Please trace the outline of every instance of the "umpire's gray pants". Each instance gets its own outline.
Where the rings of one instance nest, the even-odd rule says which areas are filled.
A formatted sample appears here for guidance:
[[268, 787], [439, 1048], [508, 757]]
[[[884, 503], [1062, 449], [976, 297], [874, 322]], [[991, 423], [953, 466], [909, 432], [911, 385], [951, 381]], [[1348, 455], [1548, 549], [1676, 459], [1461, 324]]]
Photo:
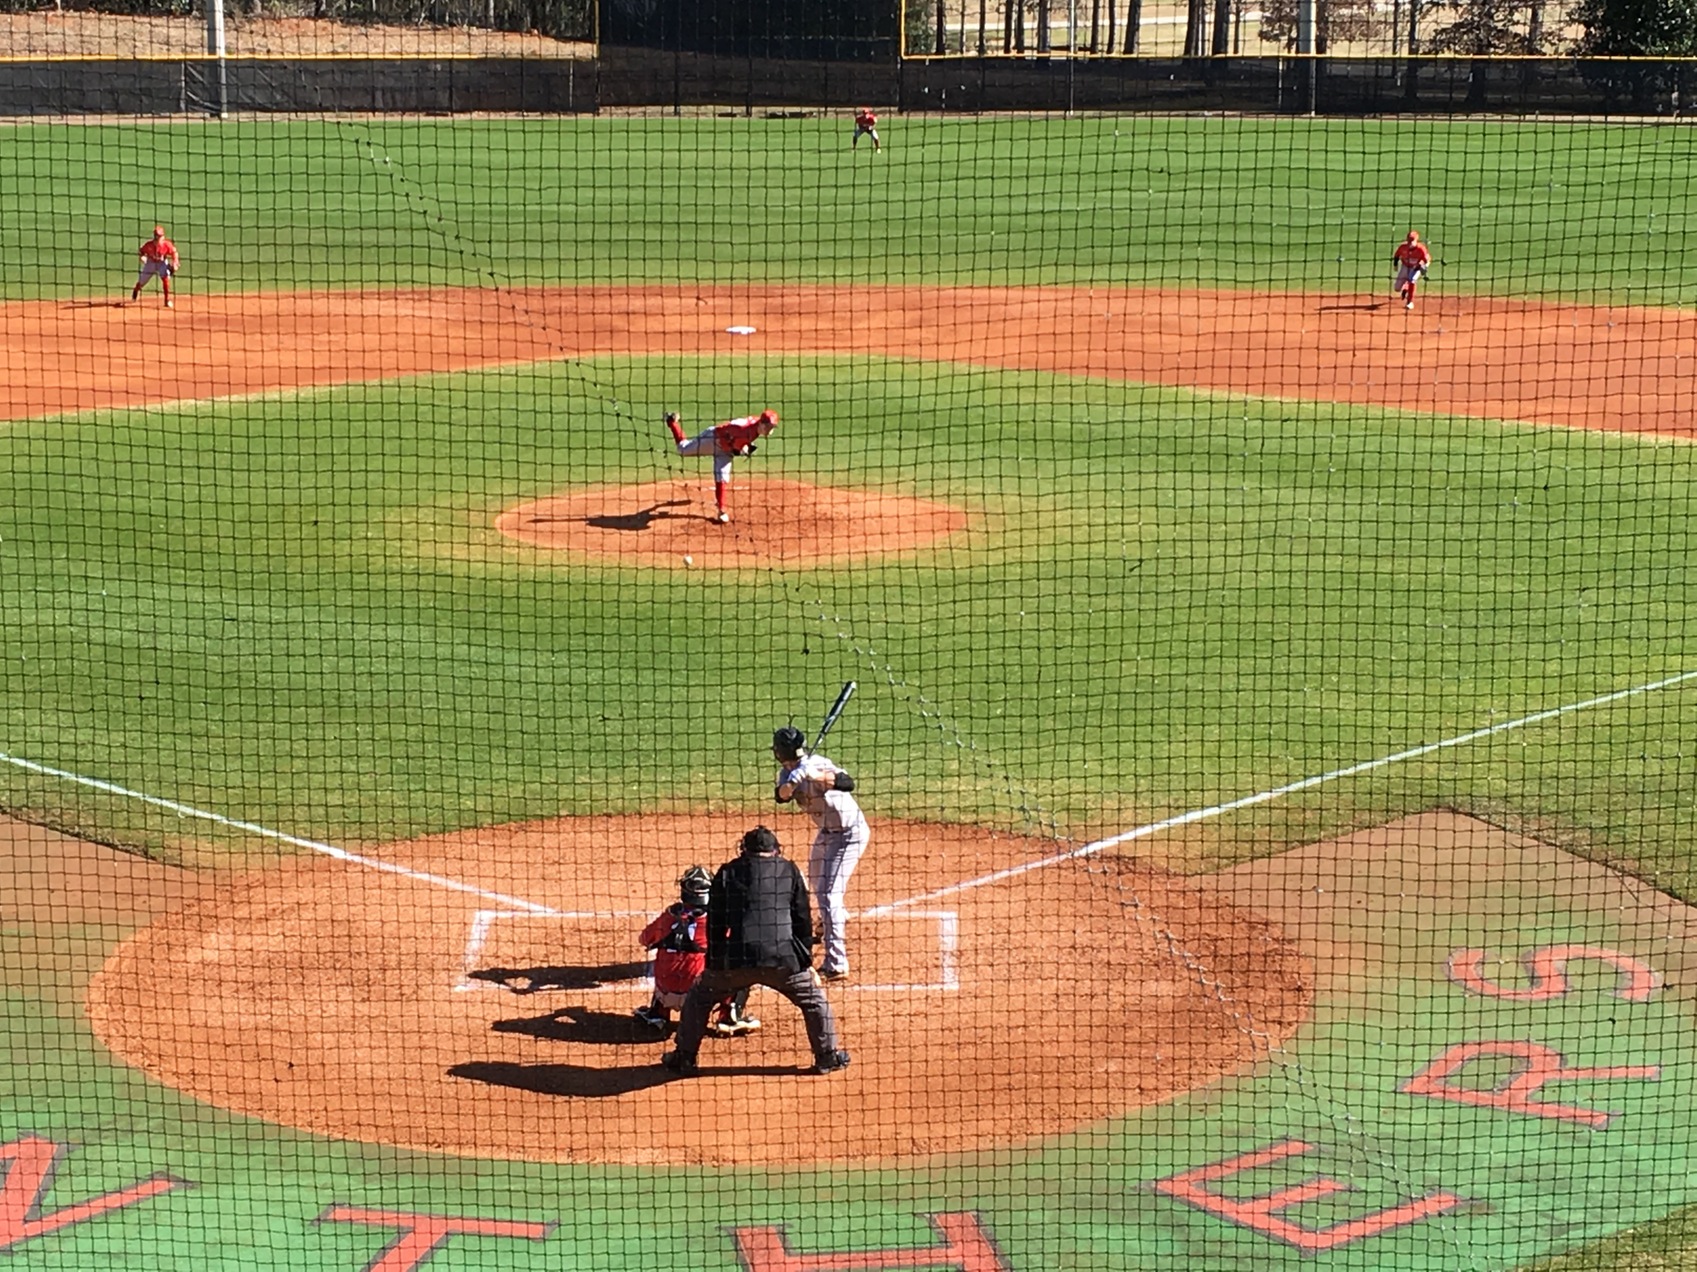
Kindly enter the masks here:
[[706, 969], [686, 996], [681, 1012], [675, 1049], [682, 1060], [696, 1060], [710, 1012], [726, 995], [758, 984], [772, 988], [801, 1010], [815, 1059], [836, 1052], [839, 1044], [834, 1016], [827, 997], [814, 978], [811, 966], [794, 972], [779, 968]]

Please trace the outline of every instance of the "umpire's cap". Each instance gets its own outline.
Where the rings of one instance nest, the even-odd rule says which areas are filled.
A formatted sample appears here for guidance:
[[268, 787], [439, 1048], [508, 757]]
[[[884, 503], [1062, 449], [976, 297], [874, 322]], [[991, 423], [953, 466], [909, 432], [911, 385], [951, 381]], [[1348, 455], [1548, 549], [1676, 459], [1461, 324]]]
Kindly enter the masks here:
[[740, 842], [741, 851], [745, 854], [774, 854], [782, 850], [776, 833], [762, 825], [745, 832]]
[[776, 730], [773, 735], [773, 749], [776, 754], [785, 759], [796, 759], [801, 755], [805, 747], [805, 735], [793, 725], [787, 725]]

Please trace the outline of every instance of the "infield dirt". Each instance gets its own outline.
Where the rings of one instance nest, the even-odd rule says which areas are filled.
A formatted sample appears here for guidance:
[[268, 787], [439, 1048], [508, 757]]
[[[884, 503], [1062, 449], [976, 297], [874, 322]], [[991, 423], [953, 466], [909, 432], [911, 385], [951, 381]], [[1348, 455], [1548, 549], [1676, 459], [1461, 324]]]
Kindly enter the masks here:
[[[0, 385], [0, 417], [15, 419], [106, 407], [128, 407], [592, 355], [876, 355], [1078, 375], [1310, 401], [1332, 401], [1573, 427], [1695, 438], [1679, 362], [1697, 342], [1697, 312], [1436, 296], [1411, 314], [1374, 296], [1139, 289], [783, 286], [721, 288], [677, 286], [477, 289], [193, 295], [191, 276], [171, 311], [151, 296], [133, 307], [115, 299], [0, 304], [0, 323], [19, 363], [37, 370]], [[137, 374], [141, 365], [171, 366], [170, 376]], [[753, 326], [753, 335], [730, 335], [731, 326]]]
[[[1069, 861], [851, 923], [852, 980], [830, 991], [853, 1063], [845, 1073], [815, 1078], [799, 1012], [764, 990], [750, 1004], [766, 1028], [745, 1039], [708, 1042], [699, 1078], [677, 1080], [659, 1065], [663, 1044], [629, 1015], [647, 996], [637, 931], [676, 896], [674, 881], [689, 864], [730, 856], [746, 815], [572, 818], [485, 828], [389, 846], [374, 855], [416, 874], [380, 872], [330, 859], [301, 860], [242, 878], [148, 927], [119, 948], [90, 986], [87, 1007], [96, 1033], [118, 1056], [167, 1084], [221, 1107], [324, 1135], [481, 1157], [665, 1165], [893, 1161], [1005, 1147], [1103, 1122], [1253, 1065], [1303, 1022], [1311, 1001], [1311, 968], [1277, 928], [1186, 880], [1113, 860]], [[1056, 844], [961, 827], [880, 821], [849, 898], [859, 911], [1053, 855]], [[442, 878], [517, 895], [557, 913], [524, 913], [439, 886]], [[786, 828], [800, 854], [808, 836]]]

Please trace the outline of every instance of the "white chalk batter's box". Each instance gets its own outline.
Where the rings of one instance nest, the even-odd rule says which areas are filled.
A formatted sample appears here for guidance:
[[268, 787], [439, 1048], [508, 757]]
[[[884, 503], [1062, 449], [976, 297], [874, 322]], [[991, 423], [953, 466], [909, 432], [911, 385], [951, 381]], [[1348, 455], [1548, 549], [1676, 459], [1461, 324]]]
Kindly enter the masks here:
[[[628, 993], [652, 988], [652, 957], [635, 944], [635, 935], [654, 914], [647, 912], [538, 912], [487, 909], [473, 912], [453, 992], [511, 988], [514, 980], [528, 980], [532, 990], [559, 989], [582, 993]], [[842, 988], [860, 992], [951, 992], [960, 989], [958, 962], [958, 911], [903, 910], [869, 917], [852, 915], [849, 936], [854, 975]]]

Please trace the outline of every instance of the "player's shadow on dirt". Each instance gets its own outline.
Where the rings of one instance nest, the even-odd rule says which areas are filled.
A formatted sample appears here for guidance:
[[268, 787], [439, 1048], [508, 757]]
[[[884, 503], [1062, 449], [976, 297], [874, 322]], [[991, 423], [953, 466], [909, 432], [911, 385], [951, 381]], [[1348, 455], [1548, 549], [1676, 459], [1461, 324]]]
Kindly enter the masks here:
[[523, 968], [496, 967], [473, 970], [467, 974], [469, 978], [499, 985], [516, 994], [530, 994], [548, 990], [583, 990], [600, 988], [609, 984], [640, 979], [647, 975], [648, 965], [644, 960], [596, 966], [543, 966]]
[[62, 303], [61, 308], [70, 309], [117, 308], [124, 308], [132, 302], [121, 299], [89, 299], [85, 300], [70, 301]]
[[658, 1041], [663, 1036], [657, 1031], [639, 1022], [631, 1015], [592, 1010], [581, 1006], [572, 1006], [538, 1017], [495, 1021], [491, 1027], [494, 1031], [524, 1034], [541, 1039], [566, 1042], [628, 1045], [632, 1043]]
[[527, 1064], [497, 1061], [474, 1061], [451, 1066], [447, 1071], [451, 1077], [550, 1096], [581, 1097], [607, 1097], [624, 1095], [657, 1087], [673, 1079], [674, 1075], [656, 1063], [606, 1069], [566, 1064]]
[[[496, 1061], [468, 1062], [450, 1067], [448, 1073], [454, 1077], [543, 1095], [573, 1097], [610, 1097], [648, 1090], [679, 1078], [656, 1062], [610, 1069], [564, 1064], [526, 1064]], [[705, 1075], [795, 1077], [808, 1071], [795, 1065], [711, 1065], [700, 1070]]]
[[691, 506], [691, 500], [681, 499], [665, 501], [634, 512], [626, 513], [604, 513], [581, 518], [573, 517], [554, 517], [540, 515], [529, 518], [530, 524], [543, 524], [559, 521], [568, 522], [581, 520], [583, 524], [600, 529], [628, 532], [643, 532], [651, 529], [654, 523], [661, 520], [679, 519], [677, 514], [665, 510], [672, 508]]
[[1317, 306], [1317, 312], [1321, 313], [1349, 311], [1372, 311], [1382, 309], [1387, 302], [1377, 301], [1370, 302], [1344, 303]]

